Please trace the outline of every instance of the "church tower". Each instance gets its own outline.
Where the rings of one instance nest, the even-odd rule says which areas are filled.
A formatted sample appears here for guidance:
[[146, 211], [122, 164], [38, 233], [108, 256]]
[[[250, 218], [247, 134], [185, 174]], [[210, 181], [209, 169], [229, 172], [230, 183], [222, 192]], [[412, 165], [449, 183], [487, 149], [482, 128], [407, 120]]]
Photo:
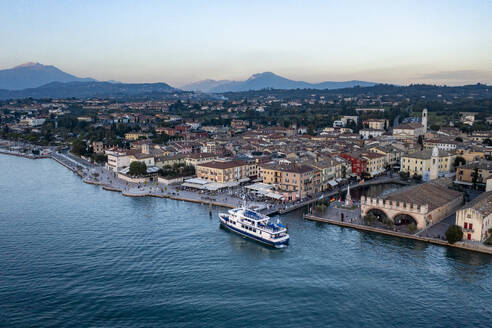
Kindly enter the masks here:
[[430, 170], [430, 174], [429, 179], [432, 180], [437, 179], [439, 175], [439, 151], [437, 147], [434, 147], [432, 151], [431, 161]]
[[424, 108], [422, 112], [422, 117], [421, 122], [424, 128], [424, 133], [428, 132], [427, 131], [428, 117], [428, 112], [426, 108]]

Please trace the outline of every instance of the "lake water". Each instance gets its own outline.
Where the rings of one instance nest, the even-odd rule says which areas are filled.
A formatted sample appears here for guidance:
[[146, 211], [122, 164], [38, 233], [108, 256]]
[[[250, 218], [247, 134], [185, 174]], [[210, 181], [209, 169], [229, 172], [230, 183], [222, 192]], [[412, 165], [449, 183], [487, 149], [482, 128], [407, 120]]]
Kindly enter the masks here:
[[0, 327], [54, 326], [145, 327], [474, 327], [490, 327], [492, 315], [492, 257], [302, 220], [301, 211], [283, 217], [291, 235], [291, 246], [278, 250], [267, 248], [219, 228], [216, 209], [210, 218], [207, 206], [158, 198], [130, 198], [84, 183], [70, 171], [51, 160], [29, 160], [0, 154]]

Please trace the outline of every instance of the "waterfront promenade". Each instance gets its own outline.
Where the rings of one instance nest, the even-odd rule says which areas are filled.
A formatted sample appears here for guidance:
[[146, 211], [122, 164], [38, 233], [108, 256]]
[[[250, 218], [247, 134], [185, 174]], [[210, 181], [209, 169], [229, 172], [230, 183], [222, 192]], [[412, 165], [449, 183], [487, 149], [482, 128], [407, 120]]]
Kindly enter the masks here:
[[[91, 163], [79, 157], [73, 155], [68, 152], [57, 152], [53, 147], [45, 150], [49, 152], [49, 156], [44, 156], [52, 159], [69, 169], [82, 178], [85, 183], [101, 186], [104, 190], [119, 192], [128, 197], [152, 197], [169, 198], [182, 201], [186, 201], [216, 206], [232, 208], [240, 206], [244, 201], [246, 194], [241, 192], [239, 187], [231, 190], [218, 192], [212, 195], [198, 191], [183, 190], [177, 186], [160, 184], [156, 182], [144, 183], [131, 183], [118, 178], [116, 174], [106, 169], [102, 166]], [[262, 201], [248, 200], [248, 206], [258, 210], [267, 215], [280, 214], [284, 214], [315, 203], [338, 195], [346, 191], [348, 183], [335, 189], [314, 195], [307, 198], [293, 202], [284, 203], [273, 201]], [[349, 186], [352, 190], [358, 188], [378, 184], [391, 183], [406, 184], [397, 178], [383, 176], [361, 183], [353, 183]], [[9, 152], [9, 154], [16, 155], [16, 153]], [[20, 145], [27, 147], [30, 145]]]
[[[197, 191], [181, 190], [176, 186], [169, 186], [157, 183], [131, 183], [118, 178], [116, 174], [106, 169], [102, 166], [91, 163], [69, 153], [61, 153], [51, 150], [48, 156], [23, 156], [24, 154], [6, 150], [0, 150], [2, 154], [25, 157], [30, 159], [43, 158], [50, 158], [69, 169], [80, 177], [85, 183], [100, 186], [105, 190], [119, 192], [126, 197], [149, 197], [168, 198], [176, 200], [203, 204], [207, 206], [215, 206], [233, 208], [240, 206], [243, 202], [243, 198], [238, 196], [238, 192], [226, 191], [211, 195]], [[422, 231], [412, 234], [407, 231], [396, 229], [391, 230], [384, 228], [365, 225], [362, 219], [356, 201], [354, 209], [346, 209], [337, 202], [327, 208], [324, 213], [315, 215], [314, 210], [316, 203], [333, 197], [347, 190], [348, 184], [333, 191], [322, 193], [310, 198], [291, 203], [270, 203], [254, 201], [248, 201], [248, 206], [256, 209], [267, 215], [284, 214], [306, 206], [311, 206], [310, 214], [305, 214], [304, 218], [308, 220], [332, 224], [361, 230], [431, 243], [443, 246], [449, 246], [492, 255], [492, 249], [483, 245], [461, 242], [452, 245], [448, 243], [442, 237], [448, 225], [455, 223], [453, 215]], [[349, 185], [352, 190], [365, 186], [388, 183], [407, 184], [396, 178], [384, 176], [369, 181]]]

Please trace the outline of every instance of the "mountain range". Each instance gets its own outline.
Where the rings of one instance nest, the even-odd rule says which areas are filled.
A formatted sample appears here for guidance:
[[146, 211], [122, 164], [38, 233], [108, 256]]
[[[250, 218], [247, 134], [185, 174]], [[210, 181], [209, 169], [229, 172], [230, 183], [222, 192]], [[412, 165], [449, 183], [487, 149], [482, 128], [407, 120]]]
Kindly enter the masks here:
[[80, 78], [62, 71], [56, 67], [51, 65], [44, 65], [37, 63], [30, 62], [8, 69], [0, 70], [0, 89], [15, 90], [20, 90], [28, 88], [36, 88], [51, 82], [84, 82], [95, 81], [93, 78]]
[[200, 91], [206, 93], [218, 93], [250, 91], [269, 89], [331, 89], [350, 88], [356, 86], [366, 87], [376, 85], [374, 82], [356, 81], [311, 83], [292, 80], [279, 76], [271, 72], [258, 73], [243, 81], [219, 80], [205, 80], [189, 84], [180, 89], [174, 88], [165, 83], [123, 83], [115, 81], [100, 82], [90, 78], [81, 78], [65, 72], [52, 65], [43, 65], [39, 63], [26, 63], [10, 69], [0, 70], [0, 99], [16, 99], [29, 97], [36, 98], [61, 98], [74, 97], [78, 98], [101, 97], [159, 97], [182, 91]]
[[303, 81], [297, 81], [288, 79], [275, 74], [271, 72], [265, 72], [252, 75], [251, 77], [243, 81], [238, 81], [222, 80], [218, 81], [209, 79], [192, 83], [181, 87], [181, 89], [189, 91], [198, 91], [210, 93], [214, 93], [237, 92], [254, 90], [269, 89], [334, 89], [347, 88], [357, 86], [366, 87], [375, 85], [378, 83], [354, 80], [339, 82], [329, 81], [318, 83], [311, 83]]
[[103, 82], [92, 81], [88, 82], [52, 82], [36, 88], [31, 88], [20, 90], [0, 90], [0, 99], [11, 99], [34, 98], [38, 99], [45, 98], [90, 98], [94, 97], [107, 98], [146, 97], [164, 97], [172, 93], [181, 91], [172, 87], [165, 83], [125, 83]]

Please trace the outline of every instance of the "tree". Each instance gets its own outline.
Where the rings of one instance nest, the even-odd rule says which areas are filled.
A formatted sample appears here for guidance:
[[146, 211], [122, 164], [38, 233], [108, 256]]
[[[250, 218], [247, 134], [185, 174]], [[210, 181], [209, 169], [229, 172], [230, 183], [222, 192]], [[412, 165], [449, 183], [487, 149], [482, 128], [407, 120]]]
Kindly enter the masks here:
[[342, 178], [346, 179], [344, 178], [346, 178], [347, 169], [345, 165], [343, 165], [341, 170]]
[[421, 135], [418, 136], [418, 141], [417, 141], [418, 143], [421, 147], [422, 150], [423, 146], [423, 136]]
[[472, 174], [472, 177], [473, 189], [476, 189], [476, 187], [478, 180], [479, 175], [478, 172], [478, 168], [475, 168]]
[[377, 218], [372, 212], [370, 213], [369, 213], [363, 217], [363, 220], [366, 225], [370, 225], [374, 224], [377, 220]]
[[445, 234], [446, 234], [446, 238], [449, 243], [452, 244], [453, 244], [458, 241], [461, 241], [463, 237], [463, 232], [461, 227], [456, 225], [451, 225], [447, 230]]
[[466, 160], [462, 157], [461, 156], [457, 156], [454, 161], [454, 166], [457, 167], [461, 165], [462, 165], [466, 164]]
[[83, 156], [87, 154], [88, 152], [88, 147], [86, 143], [78, 139], [77, 139], [72, 142], [72, 147], [71, 152], [76, 155], [79, 156]]
[[100, 164], [101, 164], [107, 161], [107, 156], [104, 154], [100, 153], [98, 154], [94, 154], [93, 159], [94, 157], [94, 161]]
[[307, 134], [313, 136], [314, 136], [314, 130], [312, 126], [309, 126], [307, 130]]
[[406, 180], [407, 179], [409, 178], [409, 172], [401, 171], [400, 170], [399, 174], [401, 178]]
[[414, 173], [414, 176], [413, 174], [412, 179], [416, 182], [418, 182], [422, 181], [422, 176], [417, 174], [418, 173]]
[[457, 137], [456, 136], [455, 141], [459, 142], [463, 142], [463, 139], [461, 137]]
[[316, 204], [315, 210], [316, 208], [316, 212], [321, 213], [321, 214], [325, 212], [326, 208], [326, 205], [324, 204], [318, 204], [317, 206]]
[[135, 176], [141, 176], [146, 174], [147, 172], [147, 167], [145, 163], [143, 162], [135, 161], [130, 164], [129, 173], [130, 175]]

